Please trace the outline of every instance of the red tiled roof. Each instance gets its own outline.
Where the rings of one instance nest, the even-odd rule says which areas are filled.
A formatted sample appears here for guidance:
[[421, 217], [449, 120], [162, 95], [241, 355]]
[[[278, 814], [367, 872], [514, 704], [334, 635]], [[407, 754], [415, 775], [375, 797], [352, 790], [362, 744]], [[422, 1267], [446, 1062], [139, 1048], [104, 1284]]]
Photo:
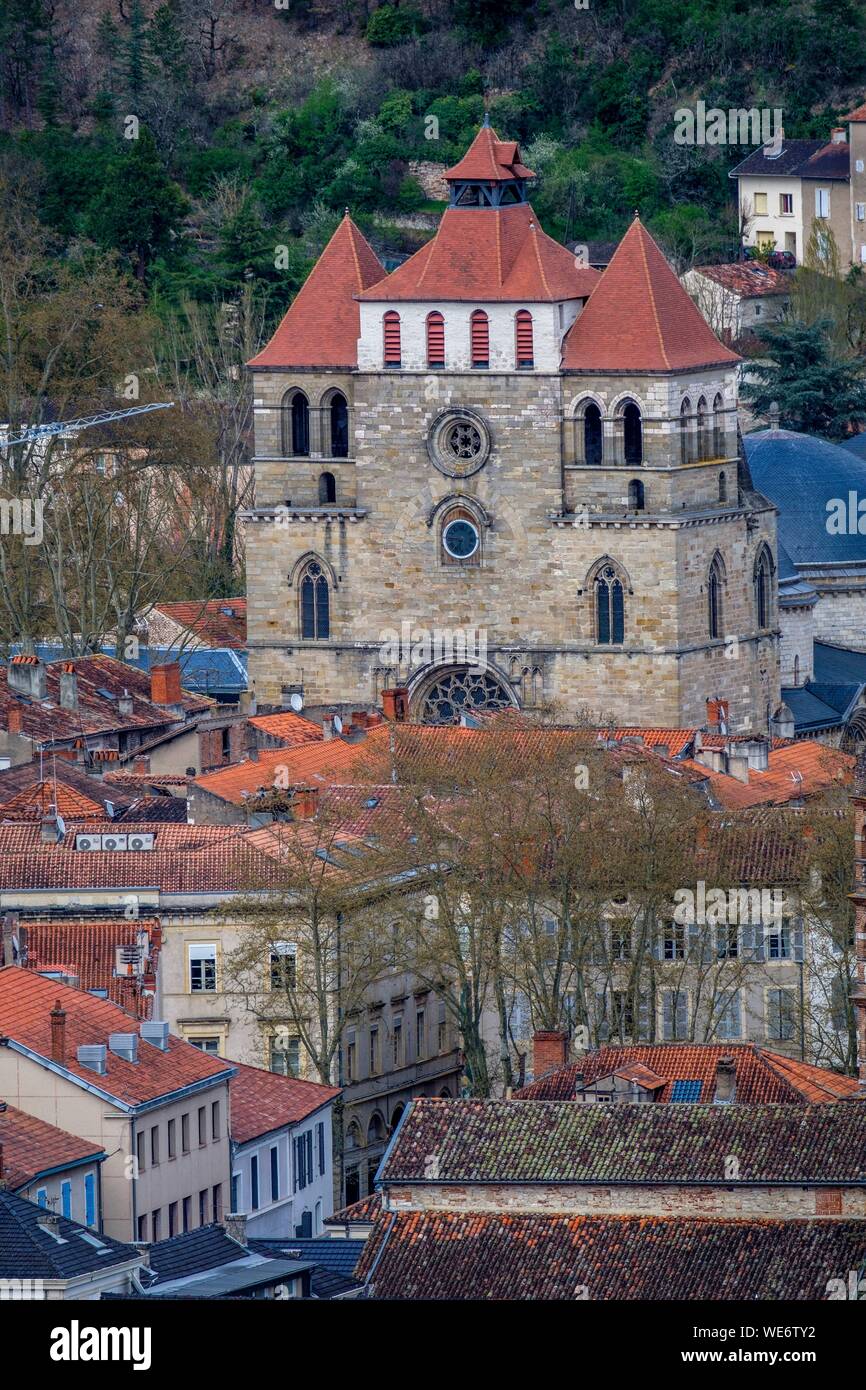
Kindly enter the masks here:
[[443, 177], [448, 181], [495, 182], [535, 178], [534, 172], [522, 164], [517, 142], [500, 140], [492, 127], [486, 125], [481, 127], [466, 153], [457, 164], [444, 171]]
[[728, 773], [714, 771], [696, 760], [686, 759], [680, 765], [704, 776], [716, 801], [725, 809], [745, 808], [762, 804], [782, 805], [789, 801], [815, 795], [835, 784], [849, 785], [853, 780], [854, 756], [812, 740], [805, 740], [770, 749], [767, 770], [749, 769], [747, 783], [742, 782]]
[[685, 729], [669, 728], [646, 728], [633, 726], [597, 730], [599, 734], [609, 739], [620, 741], [628, 739], [640, 740], [644, 747], [651, 748], [667, 747], [670, 757], [674, 758], [692, 742], [697, 732], [696, 728]]
[[357, 343], [360, 331], [360, 312], [354, 297], [381, 279], [385, 272], [376, 255], [351, 218], [346, 214], [268, 344], [247, 365], [254, 369], [293, 367], [353, 368], [357, 366]]
[[770, 295], [791, 294], [791, 279], [782, 273], [769, 267], [751, 262], [741, 262], [722, 265], [708, 265], [695, 267], [695, 272], [715, 282], [743, 298], [763, 297]]
[[77, 1165], [88, 1160], [99, 1161], [106, 1157], [105, 1151], [99, 1146], [56, 1127], [8, 1104], [0, 1110], [0, 1145], [3, 1157], [3, 1176], [13, 1193], [26, 1187], [42, 1174]]
[[674, 1080], [701, 1080], [700, 1103], [712, 1103], [715, 1090], [716, 1070], [720, 1058], [732, 1057], [736, 1065], [736, 1104], [778, 1104], [835, 1101], [858, 1095], [858, 1080], [806, 1063], [796, 1062], [751, 1043], [705, 1044], [665, 1043], [603, 1047], [582, 1057], [579, 1061], [552, 1072], [514, 1093], [515, 1100], [557, 1101], [573, 1099], [578, 1075], [587, 1083], [634, 1064], [645, 1066], [667, 1083], [659, 1098], [662, 1103], [670, 1102]]
[[671, 269], [660, 250], [639, 219], [635, 218], [601, 277], [599, 284], [563, 341], [562, 368], [567, 371], [625, 373], [668, 373], [706, 366], [732, 365], [740, 361], [739, 356], [721, 344]]
[[232, 1065], [208, 1055], [180, 1038], [170, 1036], [166, 1052], [139, 1038], [137, 1063], [129, 1062], [107, 1049], [106, 1072], [101, 1076], [77, 1062], [77, 1047], [86, 1044], [108, 1044], [109, 1034], [137, 1032], [137, 1021], [112, 1003], [15, 966], [0, 968], [0, 1033], [14, 1043], [24, 1046], [43, 1058], [51, 1059], [50, 1014], [58, 999], [65, 1013], [66, 1055], [64, 1071], [130, 1106], [158, 1099], [196, 1082], [227, 1078]]
[[243, 1143], [288, 1125], [296, 1125], [341, 1094], [340, 1088], [287, 1077], [262, 1069], [233, 1062], [237, 1072], [230, 1082], [231, 1135], [234, 1142]]
[[863, 103], [841, 119], [847, 122], [866, 122], [866, 103]]
[[22, 791], [0, 805], [0, 821], [39, 821], [50, 812], [55, 811], [65, 820], [105, 820], [105, 808], [103, 803], [90, 799], [62, 782], [43, 780]]
[[516, 1300], [707, 1300], [825, 1300], [829, 1280], [862, 1266], [864, 1243], [863, 1221], [815, 1219], [788, 1220], [507, 1214], [483, 1212], [461, 1213], [435, 1211], [382, 1213], [361, 1252], [355, 1277], [370, 1280], [375, 1299]]
[[191, 631], [205, 644], [213, 647], [239, 649], [245, 647], [247, 634], [246, 629], [247, 601], [245, 596], [224, 599], [197, 601], [169, 602], [155, 605], [155, 610], [169, 618], [180, 626]]
[[374, 1191], [364, 1198], [343, 1208], [324, 1219], [323, 1225], [334, 1226], [374, 1223], [382, 1211], [380, 1192]]
[[283, 711], [274, 714], [250, 717], [249, 723], [266, 734], [279, 738], [287, 745], [291, 745], [324, 739], [321, 726], [292, 711]]
[[273, 788], [277, 767], [285, 767], [287, 784], [299, 784], [306, 780], [326, 782], [332, 777], [337, 781], [362, 759], [364, 745], [347, 743], [338, 739], [311, 742], [285, 748], [261, 750], [257, 760], [247, 760], [195, 778], [196, 785], [222, 799], [241, 805], [245, 798], [244, 793], [251, 795], [259, 790]]
[[445, 210], [434, 238], [390, 274], [357, 297], [365, 301], [408, 301], [551, 302], [588, 297], [599, 283], [600, 273], [588, 267], [578, 267], [572, 253], [544, 233], [530, 204], [519, 204], [501, 208], [450, 208]]
[[0, 771], [0, 803], [9, 801], [19, 793], [46, 781], [71, 789], [87, 802], [92, 800], [101, 807], [102, 819], [109, 819], [105, 805], [106, 801], [112, 802], [116, 811], [123, 811], [131, 804], [132, 796], [113, 781], [117, 774], [107, 772], [104, 778], [87, 772], [79, 765], [64, 757], [58, 757], [52, 761], [50, 780], [45, 777], [45, 767], [40, 768], [39, 759]]
[[[149, 1019], [152, 1015], [154, 980], [158, 965], [160, 945], [160, 930], [157, 920], [143, 918], [133, 921], [122, 919], [83, 922], [27, 920], [27, 968], [43, 974], [60, 971], [77, 977], [81, 991], [106, 990], [110, 1000], [118, 1006], [142, 1019]], [[146, 934], [146, 959], [142, 962], [144, 979], [150, 979], [150, 989], [145, 993], [142, 977], [115, 976], [116, 952], [119, 947], [138, 945], [142, 931]]]

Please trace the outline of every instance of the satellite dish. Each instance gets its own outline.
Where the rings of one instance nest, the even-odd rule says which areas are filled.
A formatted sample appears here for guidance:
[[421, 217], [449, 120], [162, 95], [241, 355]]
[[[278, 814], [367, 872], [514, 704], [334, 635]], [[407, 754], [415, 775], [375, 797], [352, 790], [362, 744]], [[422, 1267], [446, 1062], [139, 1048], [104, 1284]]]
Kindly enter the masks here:
[[300, 712], [303, 708], [303, 697], [298, 693], [293, 693], [290, 698], [290, 704], [292, 709], [296, 712]]
[[334, 728], [337, 733], [340, 734], [343, 732], [343, 724], [342, 720], [339, 715], [334, 715]]

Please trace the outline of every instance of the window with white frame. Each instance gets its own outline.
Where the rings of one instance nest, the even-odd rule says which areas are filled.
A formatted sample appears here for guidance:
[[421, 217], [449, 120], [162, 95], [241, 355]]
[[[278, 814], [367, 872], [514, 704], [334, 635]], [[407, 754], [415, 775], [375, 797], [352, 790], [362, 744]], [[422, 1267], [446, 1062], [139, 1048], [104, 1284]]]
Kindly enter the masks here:
[[189, 992], [212, 992], [216, 990], [216, 968], [217, 948], [215, 943], [196, 943], [188, 943]]
[[785, 918], [771, 923], [766, 929], [766, 959], [771, 960], [791, 960], [791, 928], [790, 919]]
[[856, 203], [855, 210], [856, 220], [861, 221], [866, 220], [866, 204], [862, 203]]
[[785, 989], [767, 990], [767, 1035], [769, 1039], [777, 1041], [788, 1040], [794, 1038], [795, 1026], [796, 998], [793, 990]]
[[789, 193], [783, 193], [779, 195], [779, 205], [780, 215], [785, 216], [792, 216], [794, 211], [793, 206], [793, 194]]
[[297, 947], [295, 943], [286, 941], [272, 942], [270, 948], [270, 980], [271, 990], [286, 991], [294, 988], [296, 980], [296, 963]]
[[768, 210], [768, 196], [766, 192], [755, 192], [754, 197], [754, 211], [756, 215], [766, 215]]
[[830, 217], [830, 190], [827, 188], [816, 188], [815, 193], [815, 217], [826, 218]]
[[722, 1002], [719, 1010], [716, 1028], [716, 1034], [720, 1039], [731, 1040], [740, 1038], [742, 1034], [741, 992], [739, 990], [734, 992]]

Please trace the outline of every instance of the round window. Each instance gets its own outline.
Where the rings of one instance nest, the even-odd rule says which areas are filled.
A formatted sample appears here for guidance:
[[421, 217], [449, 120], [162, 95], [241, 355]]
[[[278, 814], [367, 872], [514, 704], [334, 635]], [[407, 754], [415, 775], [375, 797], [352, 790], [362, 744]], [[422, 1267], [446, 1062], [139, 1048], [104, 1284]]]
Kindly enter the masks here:
[[450, 408], [438, 416], [431, 424], [427, 441], [427, 448], [434, 466], [446, 476], [461, 478], [471, 476], [483, 467], [490, 453], [491, 441], [489, 429], [479, 414], [464, 408]]
[[477, 551], [480, 541], [478, 530], [470, 521], [460, 518], [448, 523], [443, 530], [443, 544], [447, 553], [455, 559], [466, 559], [470, 557]]

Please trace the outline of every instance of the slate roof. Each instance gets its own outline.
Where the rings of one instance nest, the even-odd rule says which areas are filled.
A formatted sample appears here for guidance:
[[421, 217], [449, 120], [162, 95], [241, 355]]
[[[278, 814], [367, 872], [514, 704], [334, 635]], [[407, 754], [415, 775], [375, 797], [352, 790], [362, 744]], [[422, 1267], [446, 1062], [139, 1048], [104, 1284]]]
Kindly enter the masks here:
[[123, 812], [115, 818], [114, 824], [119, 825], [154, 826], [164, 824], [187, 824], [187, 807], [185, 798], [172, 795], [152, 795], [139, 797]]
[[840, 442], [839, 447], [847, 450], [854, 454], [861, 459], [866, 459], [866, 430], [851, 436]]
[[850, 147], [846, 141], [832, 141], [826, 143], [806, 160], [798, 172], [800, 178], [807, 179], [834, 180], [848, 180], [850, 176]]
[[329, 1298], [361, 1287], [354, 1274], [362, 1247], [361, 1241], [325, 1237], [302, 1239], [249, 1238], [248, 1243], [250, 1250], [273, 1257], [279, 1256], [301, 1260], [315, 1265], [312, 1277], [312, 1294], [319, 1298]]
[[191, 632], [202, 642], [208, 646], [217, 648], [238, 649], [245, 647], [247, 634], [246, 629], [247, 601], [245, 596], [214, 600], [170, 602], [155, 605], [155, 610]]
[[731, 1057], [735, 1063], [737, 1105], [817, 1103], [857, 1096], [858, 1080], [810, 1064], [799, 1062], [751, 1043], [705, 1044], [667, 1043], [607, 1046], [585, 1055], [579, 1061], [554, 1071], [515, 1092], [515, 1099], [561, 1101], [573, 1099], [578, 1076], [588, 1083], [630, 1064], [638, 1063], [647, 1067], [667, 1083], [659, 1098], [660, 1103], [669, 1103], [674, 1082], [678, 1079], [698, 1079], [701, 1083], [700, 1102], [708, 1104], [713, 1102], [717, 1064], [723, 1058]]
[[15, 1191], [30, 1185], [40, 1176], [88, 1163], [101, 1162], [107, 1155], [101, 1147], [46, 1122], [11, 1105], [0, 1106], [0, 1146], [2, 1146], [3, 1174], [10, 1190]]
[[148, 1248], [149, 1267], [157, 1276], [154, 1284], [164, 1283], [170, 1280], [206, 1271], [237, 1260], [243, 1257], [246, 1248], [229, 1236], [222, 1224], [212, 1223], [187, 1232], [150, 1244]]
[[784, 139], [778, 156], [772, 155], [772, 146], [762, 146], [752, 151], [729, 172], [729, 178], [736, 178], [749, 175], [761, 175], [769, 177], [799, 176], [804, 165], [815, 155], [825, 148], [826, 142], [819, 139]]
[[390, 302], [552, 302], [587, 298], [601, 282], [600, 273], [589, 267], [577, 267], [573, 253], [544, 233], [530, 204], [524, 203], [496, 208], [446, 208], [434, 237], [386, 277], [357, 296], [361, 301]]
[[148, 1249], [150, 1268], [158, 1276], [147, 1287], [149, 1297], [206, 1298], [221, 1298], [277, 1283], [281, 1279], [309, 1270], [309, 1264], [295, 1259], [254, 1250], [248, 1245], [242, 1245], [229, 1236], [222, 1225], [211, 1224], [150, 1245]]
[[827, 529], [828, 503], [835, 499], [847, 501], [850, 490], [862, 497], [866, 492], [866, 460], [846, 449], [818, 438], [791, 431], [773, 429], [745, 435], [743, 441], [755, 487], [779, 509], [777, 534], [795, 566], [850, 563], [862, 566], [866, 561], [863, 537], [856, 534], [831, 534]]
[[193, 1083], [228, 1080], [232, 1065], [208, 1055], [181, 1039], [170, 1035], [166, 1052], [139, 1038], [137, 1064], [126, 1060], [107, 1049], [106, 1072], [102, 1076], [77, 1062], [77, 1047], [83, 1044], [108, 1044], [109, 1034], [138, 1032], [137, 1021], [114, 1004], [14, 965], [0, 969], [0, 1035], [47, 1060], [51, 1058], [50, 1014], [58, 999], [66, 1014], [66, 1056], [63, 1068], [72, 1080], [82, 1081], [126, 1106], [134, 1107], [159, 1099]]
[[98, 1234], [67, 1218], [59, 1217], [56, 1229], [63, 1243], [39, 1227], [39, 1218], [45, 1216], [44, 1209], [0, 1187], [0, 1279], [23, 1279], [64, 1280], [94, 1273], [141, 1258], [133, 1246], [123, 1244], [106, 1235]]
[[428, 1211], [384, 1213], [363, 1250], [357, 1270], [359, 1279], [371, 1278], [371, 1296], [378, 1299], [573, 1300], [577, 1297], [599, 1300], [825, 1300], [828, 1281], [861, 1269], [866, 1252], [866, 1225], [857, 1220], [725, 1220], [647, 1217], [538, 1215]]
[[287, 1077], [263, 1069], [233, 1062], [236, 1072], [230, 1083], [231, 1137], [237, 1143], [244, 1143], [289, 1125], [298, 1124], [341, 1094], [340, 1088]]
[[706, 366], [732, 366], [741, 360], [736, 353], [721, 344], [665, 259], [663, 253], [638, 218], [634, 219], [585, 307], [564, 338], [561, 366], [565, 372], [668, 373]]
[[374, 252], [347, 212], [267, 345], [247, 365], [254, 370], [297, 367], [350, 368], [357, 367], [357, 344], [360, 332], [360, 312], [354, 296], [383, 278], [385, 271]]
[[[387, 1189], [395, 1185], [535, 1184], [628, 1186], [635, 1183], [725, 1185], [725, 1157], [739, 1158], [741, 1183], [866, 1185], [866, 1105], [856, 1101], [817, 1105], [582, 1104], [570, 1102], [445, 1100], [422, 1098], [413, 1100], [380, 1167], [376, 1180]], [[431, 1154], [438, 1158], [437, 1177], [426, 1178]]]
[[815, 695], [811, 689], [811, 682], [805, 686], [782, 688], [781, 694], [783, 702], [787, 705], [794, 717], [795, 729], [798, 734], [818, 733], [824, 730], [838, 726], [841, 721], [840, 711]]

